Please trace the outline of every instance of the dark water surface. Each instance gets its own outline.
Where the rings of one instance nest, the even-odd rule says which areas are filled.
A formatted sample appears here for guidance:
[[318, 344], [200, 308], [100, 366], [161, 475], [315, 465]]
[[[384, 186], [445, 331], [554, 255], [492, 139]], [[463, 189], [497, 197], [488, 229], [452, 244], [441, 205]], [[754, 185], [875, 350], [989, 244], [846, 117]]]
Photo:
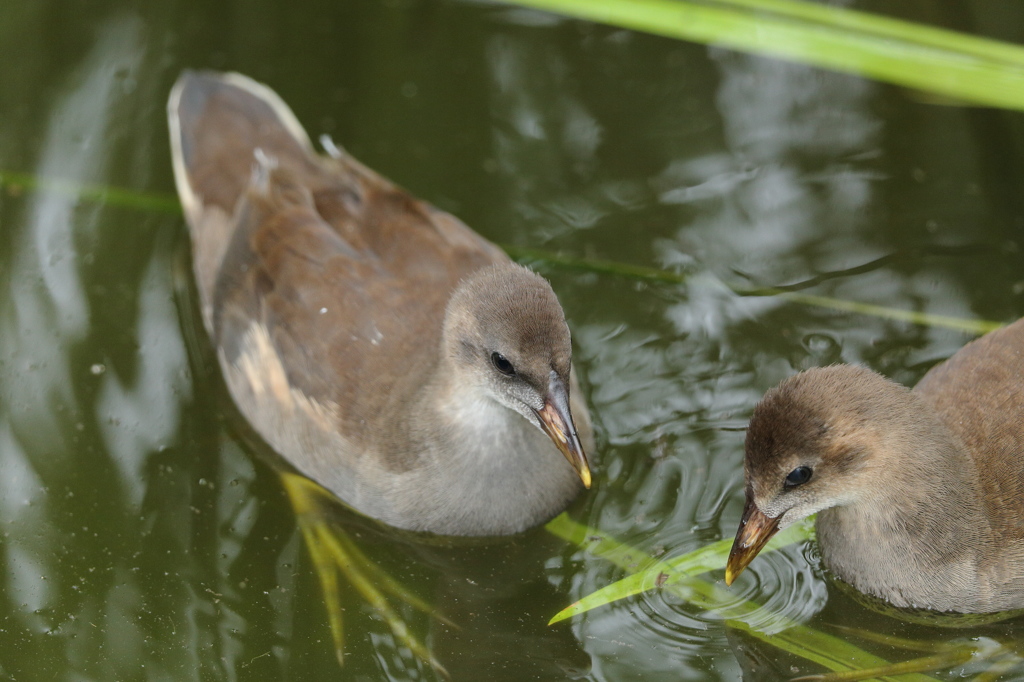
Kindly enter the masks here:
[[[939, 104], [904, 90], [800, 66], [479, 2], [397, 0], [178, 2], [4, 0], [0, 13], [0, 171], [168, 195], [173, 192], [164, 110], [168, 89], [183, 67], [243, 71], [279, 91], [314, 137], [326, 132], [363, 161], [502, 244], [653, 267], [690, 275], [687, 285], [661, 285], [536, 262], [558, 291], [574, 333], [577, 361], [599, 431], [594, 489], [570, 509], [571, 516], [648, 552], [673, 557], [733, 534], [742, 508], [742, 428], [761, 392], [798, 369], [839, 361], [862, 362], [908, 385], [971, 338], [963, 332], [732, 292], [731, 287], [813, 281], [805, 293], [908, 310], [1005, 322], [1024, 315], [1024, 120], [1020, 114]], [[435, 680], [354, 593], [344, 598], [348, 658], [342, 671], [334, 661], [320, 588], [277, 477], [239, 434], [189, 297], [186, 235], [181, 216], [158, 205], [141, 208], [8, 180], [0, 193], [0, 678], [15, 680]], [[747, 640], [716, 617], [659, 591], [626, 600], [549, 629], [544, 623], [563, 606], [623, 576], [620, 570], [540, 529], [508, 540], [426, 546], [356, 522], [361, 549], [455, 622], [451, 627], [402, 606], [401, 613], [458, 680], [703, 680], [772, 679], [818, 669]], [[811, 544], [758, 559], [735, 591], [818, 630], [841, 624], [941, 642], [973, 631], [938, 631], [873, 614], [827, 581]], [[1024, 43], [1024, 10], [1015, 2], [906, 3], [909, 18]], [[895, 661], [911, 654], [860, 641], [859, 645]]]

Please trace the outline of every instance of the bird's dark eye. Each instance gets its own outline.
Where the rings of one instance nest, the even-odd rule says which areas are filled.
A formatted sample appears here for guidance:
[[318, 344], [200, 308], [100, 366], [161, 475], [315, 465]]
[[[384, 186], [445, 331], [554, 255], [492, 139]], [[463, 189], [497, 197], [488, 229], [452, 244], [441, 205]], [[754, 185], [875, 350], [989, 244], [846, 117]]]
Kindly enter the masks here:
[[803, 484], [810, 480], [813, 472], [811, 468], [806, 466], [800, 466], [791, 471], [787, 476], [785, 480], [785, 487], [795, 487]]
[[514, 367], [510, 361], [501, 354], [497, 352], [493, 352], [491, 355], [491, 362], [498, 371], [507, 376], [514, 376], [516, 372]]

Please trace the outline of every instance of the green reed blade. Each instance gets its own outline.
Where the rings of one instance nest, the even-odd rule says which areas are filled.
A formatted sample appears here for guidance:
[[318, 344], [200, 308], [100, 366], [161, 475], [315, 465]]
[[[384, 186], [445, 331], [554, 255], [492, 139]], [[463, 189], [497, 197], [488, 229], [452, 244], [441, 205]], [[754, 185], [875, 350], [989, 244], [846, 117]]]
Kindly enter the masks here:
[[961, 53], [1011, 65], [1024, 66], [1024, 47], [1012, 44], [921, 24], [877, 15], [866, 12], [799, 0], [719, 0], [720, 4], [731, 5], [757, 11], [766, 11], [777, 15], [819, 23], [834, 28], [860, 32], [883, 38], [894, 39]]
[[793, 0], [748, 0], [693, 2], [682, 0], [507, 0], [515, 4], [656, 35], [724, 47], [808, 64], [911, 88], [982, 105], [1024, 110], [1024, 60], [1021, 48], [1014, 45], [834, 7], [827, 8]]

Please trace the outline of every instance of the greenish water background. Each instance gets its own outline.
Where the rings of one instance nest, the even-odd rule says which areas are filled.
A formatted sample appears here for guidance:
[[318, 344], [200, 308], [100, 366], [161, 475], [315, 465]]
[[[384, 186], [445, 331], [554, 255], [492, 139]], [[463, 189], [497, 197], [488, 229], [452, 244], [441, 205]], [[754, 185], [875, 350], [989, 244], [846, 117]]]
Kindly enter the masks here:
[[[599, 430], [595, 487], [570, 509], [572, 516], [643, 549], [671, 558], [733, 533], [742, 507], [742, 428], [760, 393], [797, 369], [838, 361], [862, 362], [908, 385], [971, 338], [960, 332], [733, 294], [728, 285], [781, 285], [820, 279], [807, 293], [971, 319], [1008, 321], [1024, 315], [1022, 117], [1018, 113], [952, 106], [906, 90], [814, 69], [488, 3], [427, 1], [167, 2], [8, 0], [0, 10], [0, 170], [163, 194], [173, 193], [163, 112], [168, 89], [183, 67], [239, 70], [277, 89], [314, 136], [325, 132], [369, 165], [501, 243], [689, 273], [686, 286], [663, 285], [535, 263], [559, 293], [574, 333], [576, 359]], [[5, 183], [0, 195], [0, 676], [14, 680], [409, 680], [434, 678], [355, 595], [346, 600], [347, 660], [343, 672], [334, 663], [322, 597], [279, 482], [235, 424], [189, 298], [186, 236], [181, 217]], [[563, 606], [622, 576], [619, 570], [539, 530], [512, 539], [426, 547], [351, 519], [363, 550], [447, 615], [458, 627], [402, 612], [458, 680], [698, 680], [769, 679], [813, 669], [749, 642], [712, 616], [655, 591], [549, 629], [544, 623]], [[759, 559], [736, 593], [765, 602], [765, 622], [776, 612], [826, 630], [836, 624], [939, 641], [978, 632], [938, 631], [873, 614], [824, 579], [811, 545]], [[901, 4], [906, 18], [1024, 43], [1024, 9], [1009, 1]], [[982, 634], [1014, 635], [1021, 626], [1010, 622]], [[906, 657], [881, 645], [865, 646], [890, 659]], [[885, 12], [885, 3], [857, 3], [860, 8]]]

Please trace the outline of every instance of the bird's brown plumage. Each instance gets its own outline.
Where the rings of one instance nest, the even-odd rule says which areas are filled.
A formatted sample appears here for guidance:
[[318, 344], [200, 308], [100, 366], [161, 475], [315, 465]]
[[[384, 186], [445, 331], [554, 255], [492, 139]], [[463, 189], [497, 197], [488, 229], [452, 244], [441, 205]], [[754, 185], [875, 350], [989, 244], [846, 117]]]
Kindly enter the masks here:
[[[839, 577], [865, 592], [902, 606], [964, 612], [988, 612], [1024, 608], [1024, 324], [1024, 319], [976, 340], [930, 371], [912, 392], [864, 368], [840, 365], [809, 370], [788, 379], [767, 393], [752, 416], [746, 443], [747, 517], [777, 519], [780, 527], [817, 511], [818, 539], [825, 564]], [[758, 538], [741, 525], [730, 559], [730, 582], [754, 555], [746, 548]], [[806, 482], [791, 485], [785, 479], [800, 466], [813, 471]]]
[[540, 429], [506, 406], [484, 404], [491, 368], [482, 348], [460, 361], [461, 338], [446, 339], [446, 324], [454, 337], [471, 333], [470, 303], [457, 307], [454, 315], [470, 315], [460, 326], [445, 321], [454, 293], [504, 317], [504, 325], [487, 325], [493, 344], [516, 345], [525, 336], [533, 345], [523, 362], [556, 364], [586, 445], [590, 444], [589, 420], [569, 368], [569, 334], [557, 299], [544, 279], [510, 262], [503, 252], [452, 216], [412, 197], [338, 149], [329, 157], [318, 156], [289, 108], [272, 91], [238, 74], [185, 73], [172, 92], [169, 113], [177, 185], [192, 235], [194, 266], [205, 324], [216, 346], [228, 385], [243, 414], [276, 451], [357, 509], [397, 526], [457, 534], [508, 533], [547, 519], [580, 489], [574, 473]]

